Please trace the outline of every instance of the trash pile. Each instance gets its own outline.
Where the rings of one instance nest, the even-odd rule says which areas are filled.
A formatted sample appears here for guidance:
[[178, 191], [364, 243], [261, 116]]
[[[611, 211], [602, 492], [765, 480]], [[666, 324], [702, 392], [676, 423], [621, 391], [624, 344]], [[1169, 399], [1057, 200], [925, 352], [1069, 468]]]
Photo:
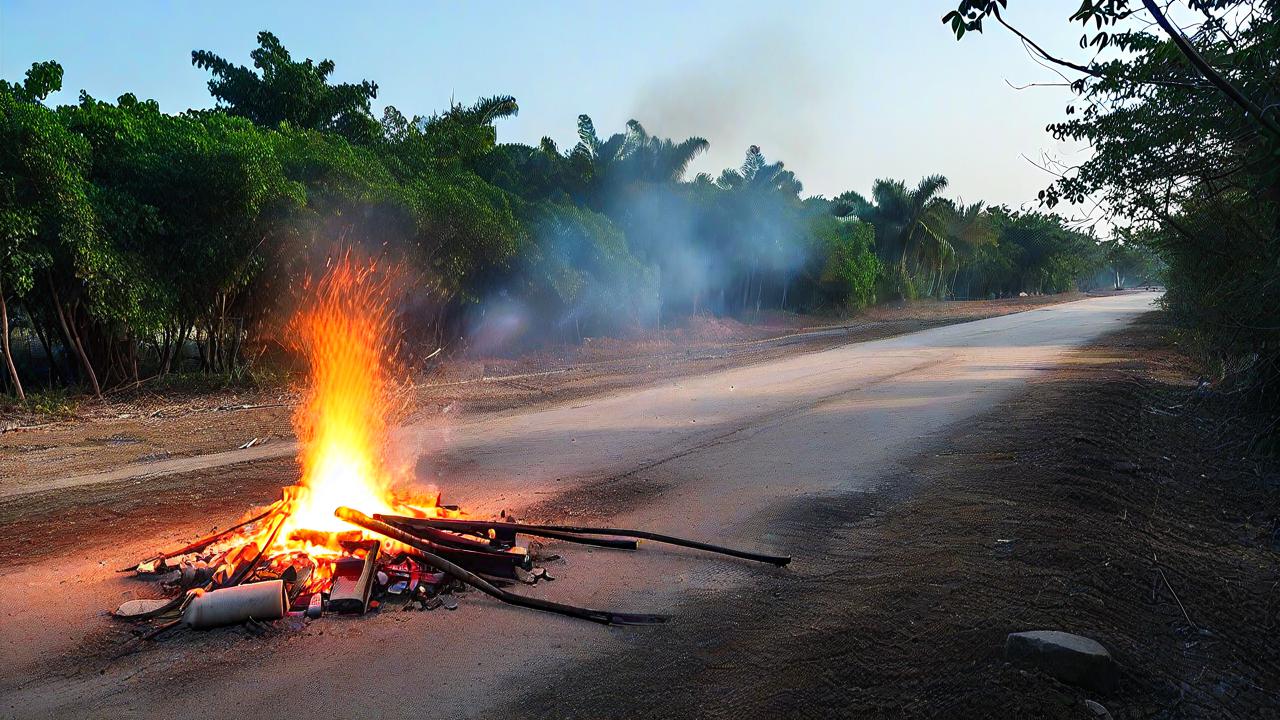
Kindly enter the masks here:
[[516, 543], [519, 535], [634, 551], [637, 539], [648, 539], [782, 565], [790, 559], [765, 556], [640, 531], [519, 524], [505, 517], [490, 521], [467, 519], [457, 507], [441, 506], [438, 492], [422, 496], [408, 470], [387, 457], [391, 423], [401, 402], [395, 375], [396, 300], [403, 294], [394, 287], [394, 272], [346, 253], [330, 259], [323, 276], [302, 284], [306, 295], [288, 333], [307, 362], [308, 385], [293, 415], [301, 476], [276, 502], [234, 526], [124, 570], [160, 582], [166, 597], [124, 603], [115, 616], [143, 624], [139, 633], [150, 640], [175, 627], [201, 629], [245, 623], [256, 626], [295, 614], [314, 619], [329, 613], [361, 614], [393, 601], [426, 609], [456, 607], [455, 590], [472, 587], [503, 602], [608, 624], [662, 623], [664, 616], [595, 610], [556, 603], [512, 592], [506, 588], [551, 579], [528, 546]]
[[[518, 544], [522, 536], [633, 552], [642, 539], [782, 566], [790, 562], [790, 557], [759, 554], [640, 530], [518, 523], [504, 514], [497, 520], [464, 519], [455, 507], [439, 507], [455, 517], [367, 515], [346, 507], [337, 508], [335, 516], [358, 529], [322, 539], [341, 549], [336, 553], [311, 554], [294, 551], [271, 556], [265, 552], [276, 540], [269, 527], [279, 513], [278, 503], [234, 526], [123, 570], [145, 580], [158, 581], [168, 594], [164, 598], [126, 601], [113, 615], [139, 624], [139, 635], [149, 640], [177, 628], [205, 629], [240, 624], [256, 627], [288, 617], [318, 619], [327, 614], [362, 614], [393, 606], [408, 610], [458, 609], [457, 593], [475, 589], [506, 603], [607, 624], [649, 624], [667, 621], [664, 615], [594, 610], [515, 593], [506, 588], [556, 579], [540, 564], [560, 558], [544, 551], [540, 539]], [[238, 538], [266, 536], [266, 543], [244, 542]]]

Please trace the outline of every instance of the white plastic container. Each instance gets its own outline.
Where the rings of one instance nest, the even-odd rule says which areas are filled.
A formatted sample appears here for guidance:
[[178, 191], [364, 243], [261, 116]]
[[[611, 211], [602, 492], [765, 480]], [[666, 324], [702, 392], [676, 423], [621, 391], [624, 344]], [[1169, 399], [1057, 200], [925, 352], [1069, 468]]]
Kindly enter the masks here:
[[197, 591], [182, 615], [183, 622], [194, 629], [206, 629], [241, 623], [248, 620], [267, 621], [283, 618], [288, 608], [288, 602], [284, 582], [279, 579], [214, 590], [210, 592]]

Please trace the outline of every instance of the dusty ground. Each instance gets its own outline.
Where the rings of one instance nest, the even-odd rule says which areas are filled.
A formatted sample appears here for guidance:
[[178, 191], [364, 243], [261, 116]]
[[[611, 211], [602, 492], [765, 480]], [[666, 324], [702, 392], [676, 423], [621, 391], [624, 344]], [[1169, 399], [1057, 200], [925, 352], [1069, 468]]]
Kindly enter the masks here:
[[[805, 573], [762, 577], [751, 587], [710, 593], [682, 610], [681, 633], [649, 632], [642, 653], [629, 649], [567, 670], [498, 713], [506, 717], [659, 718], [811, 717], [1091, 717], [1083, 701], [1100, 701], [1118, 718], [1280, 718], [1280, 650], [1273, 639], [1280, 616], [1280, 473], [1240, 454], [1241, 438], [1250, 428], [1219, 398], [1196, 399], [1194, 366], [1170, 344], [1157, 313], [1135, 327], [1109, 336], [1074, 356], [1069, 366], [1036, 379], [1029, 391], [944, 438], [878, 489], [776, 508], [784, 549], [797, 554], [817, 549], [827, 561]], [[1057, 628], [1093, 637], [1109, 648], [1122, 668], [1121, 686], [1110, 696], [1086, 692], [1005, 662], [1000, 651], [1007, 632]]]
[[[869, 340], [1080, 299], [1080, 293], [989, 301], [925, 302], [871, 308], [840, 324], [823, 324], [819, 318], [774, 314], [749, 325], [728, 319], [693, 318], [684, 326], [629, 339], [595, 338], [580, 346], [551, 348], [514, 358], [456, 358], [418, 377], [406, 398], [408, 421], [440, 413], [445, 407], [456, 414], [542, 405], [649, 384], [661, 379], [755, 363], [859, 340]], [[104, 402], [83, 402], [71, 417], [0, 416], [0, 494], [42, 486], [47, 481], [91, 474], [129, 464], [147, 464], [234, 450], [251, 441], [261, 449], [274, 444], [282, 456], [292, 454], [290, 418], [297, 394], [285, 388], [256, 391], [241, 390], [195, 395], [146, 389], [109, 394]]]
[[1196, 400], [1190, 363], [1160, 341], [1160, 328], [1151, 322], [1070, 353], [1069, 346], [1130, 318], [1134, 303], [1102, 301], [811, 353], [529, 412], [508, 411], [456, 427], [452, 443], [431, 456], [451, 471], [448, 489], [488, 512], [509, 502], [527, 517], [607, 519], [795, 554], [796, 563], [781, 571], [649, 547], [636, 554], [572, 552], [558, 582], [535, 589], [542, 597], [630, 609], [669, 609], [676, 617], [667, 627], [606, 630], [466, 598], [457, 614], [384, 613], [357, 621], [332, 619], [255, 638], [237, 630], [185, 635], [132, 654], [126, 628], [93, 618], [106, 605], [153, 590], [107, 571], [158, 546], [179, 544], [274, 494], [294, 476], [288, 458], [162, 478], [136, 479], [0, 499], [0, 600], [7, 671], [0, 673], [0, 716], [187, 717], [278, 717], [281, 697], [307, 697], [309, 713], [340, 716], [353, 688], [377, 679], [360, 712], [391, 717], [823, 717], [838, 716], [1085, 717], [1082, 693], [1000, 661], [998, 647], [1009, 630], [1055, 627], [1092, 635], [1110, 648], [1125, 669], [1119, 692], [1097, 697], [1118, 717], [1268, 717], [1280, 714], [1275, 697], [1280, 662], [1269, 641], [1277, 620], [1274, 476], [1233, 451], [1238, 421], [1212, 397]]

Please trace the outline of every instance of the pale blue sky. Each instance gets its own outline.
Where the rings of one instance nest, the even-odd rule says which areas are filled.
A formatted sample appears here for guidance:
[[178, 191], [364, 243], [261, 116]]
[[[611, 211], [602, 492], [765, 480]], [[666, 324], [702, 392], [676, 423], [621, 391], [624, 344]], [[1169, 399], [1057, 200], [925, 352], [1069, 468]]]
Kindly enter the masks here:
[[[950, 195], [1016, 205], [1031, 202], [1049, 177], [1020, 157], [1069, 152], [1043, 133], [1070, 99], [1063, 88], [1016, 90], [1007, 85], [1055, 79], [1030, 61], [1014, 38], [997, 28], [957, 44], [939, 19], [955, 0], [925, 0], [782, 3], [750, 2], [384, 2], [47, 2], [0, 0], [0, 77], [18, 80], [33, 61], [55, 59], [65, 67], [64, 89], [53, 102], [73, 102], [80, 89], [107, 100], [126, 92], [157, 100], [167, 112], [211, 106], [206, 74], [190, 65], [190, 50], [205, 48], [247, 65], [257, 30], [270, 29], [297, 57], [332, 58], [338, 80], [374, 79], [380, 87], [376, 110], [391, 103], [407, 114], [428, 114], [447, 105], [451, 96], [466, 103], [482, 95], [513, 94], [521, 104], [519, 117], [499, 123], [500, 140], [532, 143], [547, 134], [565, 147], [573, 142], [576, 115], [589, 113], [602, 133], [618, 132], [629, 117], [639, 119], [653, 134], [708, 137], [713, 148], [693, 169], [711, 171], [739, 164], [747, 144], [760, 144], [769, 160], [781, 159], [804, 181], [807, 193], [833, 195], [850, 188], [865, 192], [876, 177], [901, 177], [913, 182], [925, 173], [942, 172], [952, 180]], [[1071, 52], [1079, 35], [1064, 19], [1079, 5], [1075, 0], [1015, 0], [1007, 16], [1049, 46]]]

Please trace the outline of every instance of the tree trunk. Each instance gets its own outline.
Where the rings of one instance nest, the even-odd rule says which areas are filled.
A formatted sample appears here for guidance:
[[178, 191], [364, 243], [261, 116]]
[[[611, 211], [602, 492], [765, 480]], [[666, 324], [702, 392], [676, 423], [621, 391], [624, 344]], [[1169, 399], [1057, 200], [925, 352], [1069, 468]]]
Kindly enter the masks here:
[[233, 360], [232, 356], [233, 342], [228, 340], [227, 315], [227, 308], [228, 300], [227, 293], [219, 293], [219, 322], [218, 327], [220, 352], [218, 362], [220, 371], [228, 373], [233, 369]]
[[207, 336], [202, 339], [200, 326], [196, 324], [194, 339], [196, 343], [200, 360], [200, 370], [205, 373], [209, 372], [208, 347], [211, 341]]
[[0, 288], [0, 338], [10, 379], [11, 379], [18, 399], [25, 402], [26, 398], [12, 356], [10, 345], [10, 334], [7, 304], [4, 298], [2, 285]]
[[55, 373], [59, 383], [64, 385], [68, 384], [68, 380], [57, 363], [53, 353], [52, 344], [47, 334], [42, 328], [42, 323], [38, 322], [29, 304], [26, 304], [27, 315], [31, 320], [33, 328], [44, 350], [49, 368], [48, 377], [49, 386], [53, 385]]
[[162, 344], [157, 343], [157, 356], [158, 366], [157, 375], [162, 376], [168, 373], [170, 365], [170, 359], [174, 346], [174, 333], [167, 324], [162, 331]]
[[132, 381], [135, 387], [140, 386], [141, 382], [139, 375], [137, 352], [137, 344], [132, 336], [132, 332], [127, 333], [128, 350], [127, 355], [130, 367], [129, 368], [132, 377]]
[[190, 324], [184, 323], [179, 329], [177, 339], [170, 354], [169, 361], [169, 372], [176, 373], [181, 372], [182, 354], [184, 349], [192, 328]]
[[101, 391], [96, 374], [84, 350], [74, 326], [74, 317], [67, 317], [55, 287], [50, 277], [48, 280], [55, 308], [59, 321], [64, 333], [69, 339], [73, 353], [77, 356], [81, 368], [90, 384], [93, 395], [97, 398], [101, 398]]
[[234, 370], [238, 365], [238, 361], [241, 345], [241, 339], [243, 335], [244, 317], [236, 318], [234, 336], [228, 348], [228, 366], [229, 370]]

